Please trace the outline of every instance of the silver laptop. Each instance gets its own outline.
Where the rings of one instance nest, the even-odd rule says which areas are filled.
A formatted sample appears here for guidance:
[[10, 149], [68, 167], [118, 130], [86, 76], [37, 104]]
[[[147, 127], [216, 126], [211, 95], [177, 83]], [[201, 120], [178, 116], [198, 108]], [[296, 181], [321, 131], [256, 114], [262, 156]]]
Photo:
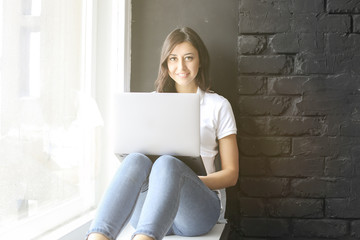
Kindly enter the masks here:
[[113, 135], [114, 141], [114, 152], [119, 156], [124, 156], [130, 153], [137, 152], [145, 154], [154, 160], [161, 155], [172, 155], [177, 157], [184, 162], [199, 175], [207, 175], [200, 155], [200, 97], [198, 94], [164, 93], [117, 93], [114, 97], [114, 131]]

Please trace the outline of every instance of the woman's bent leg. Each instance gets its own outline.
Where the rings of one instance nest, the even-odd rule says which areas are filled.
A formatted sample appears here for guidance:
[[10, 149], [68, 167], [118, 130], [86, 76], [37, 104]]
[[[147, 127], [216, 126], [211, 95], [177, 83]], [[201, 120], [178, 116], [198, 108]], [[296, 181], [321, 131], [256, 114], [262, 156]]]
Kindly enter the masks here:
[[95, 218], [92, 223], [88, 233], [100, 233], [108, 238], [112, 240], [115, 239], [121, 230], [127, 223], [130, 217], [138, 197], [141, 187], [148, 178], [152, 164], [151, 160], [143, 154], [134, 153], [127, 156], [116, 173], [101, 201]]
[[203, 234], [209, 231], [216, 223], [218, 219], [220, 211], [220, 201], [215, 192], [211, 191], [198, 177], [196, 174], [181, 161], [171, 156], [161, 156], [154, 164], [151, 171], [149, 179], [149, 188], [134, 235], [139, 234], [144, 234], [158, 240], [163, 238], [168, 233], [173, 233], [184, 236], [194, 236]]

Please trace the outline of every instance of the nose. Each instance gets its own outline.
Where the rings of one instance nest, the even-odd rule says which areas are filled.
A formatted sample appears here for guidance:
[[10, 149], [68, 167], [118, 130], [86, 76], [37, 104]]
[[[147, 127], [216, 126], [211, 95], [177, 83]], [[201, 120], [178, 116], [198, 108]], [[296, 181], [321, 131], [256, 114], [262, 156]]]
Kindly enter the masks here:
[[185, 70], [186, 68], [186, 64], [184, 60], [185, 59], [180, 59], [182, 60], [178, 61], [178, 69], [181, 70]]

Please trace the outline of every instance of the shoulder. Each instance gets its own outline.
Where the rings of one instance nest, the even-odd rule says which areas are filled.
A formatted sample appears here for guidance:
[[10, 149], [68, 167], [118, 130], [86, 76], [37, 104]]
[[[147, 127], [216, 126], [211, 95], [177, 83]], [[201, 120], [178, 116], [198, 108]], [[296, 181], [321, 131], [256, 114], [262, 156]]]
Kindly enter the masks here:
[[224, 105], [228, 105], [229, 103], [229, 101], [224, 97], [212, 91], [207, 91], [209, 92], [205, 92], [204, 97], [204, 102], [205, 104], [209, 104], [214, 105], [220, 107]]

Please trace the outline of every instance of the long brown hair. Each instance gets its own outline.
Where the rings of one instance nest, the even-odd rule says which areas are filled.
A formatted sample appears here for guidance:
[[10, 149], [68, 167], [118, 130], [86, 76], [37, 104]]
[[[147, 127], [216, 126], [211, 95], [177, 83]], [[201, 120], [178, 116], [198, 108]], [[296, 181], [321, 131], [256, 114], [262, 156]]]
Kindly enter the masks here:
[[188, 27], [184, 27], [173, 30], [166, 38], [163, 44], [161, 53], [159, 70], [157, 78], [155, 82], [156, 92], [176, 92], [175, 83], [171, 78], [168, 73], [168, 69], [167, 62], [169, 56], [173, 49], [179, 44], [184, 42], [188, 42], [192, 44], [197, 50], [199, 55], [199, 65], [200, 63], [199, 71], [195, 79], [196, 82], [200, 89], [204, 91], [208, 91], [210, 87], [209, 72], [209, 68], [210, 62], [209, 55], [207, 49], [205, 45], [197, 33], [192, 29]]

